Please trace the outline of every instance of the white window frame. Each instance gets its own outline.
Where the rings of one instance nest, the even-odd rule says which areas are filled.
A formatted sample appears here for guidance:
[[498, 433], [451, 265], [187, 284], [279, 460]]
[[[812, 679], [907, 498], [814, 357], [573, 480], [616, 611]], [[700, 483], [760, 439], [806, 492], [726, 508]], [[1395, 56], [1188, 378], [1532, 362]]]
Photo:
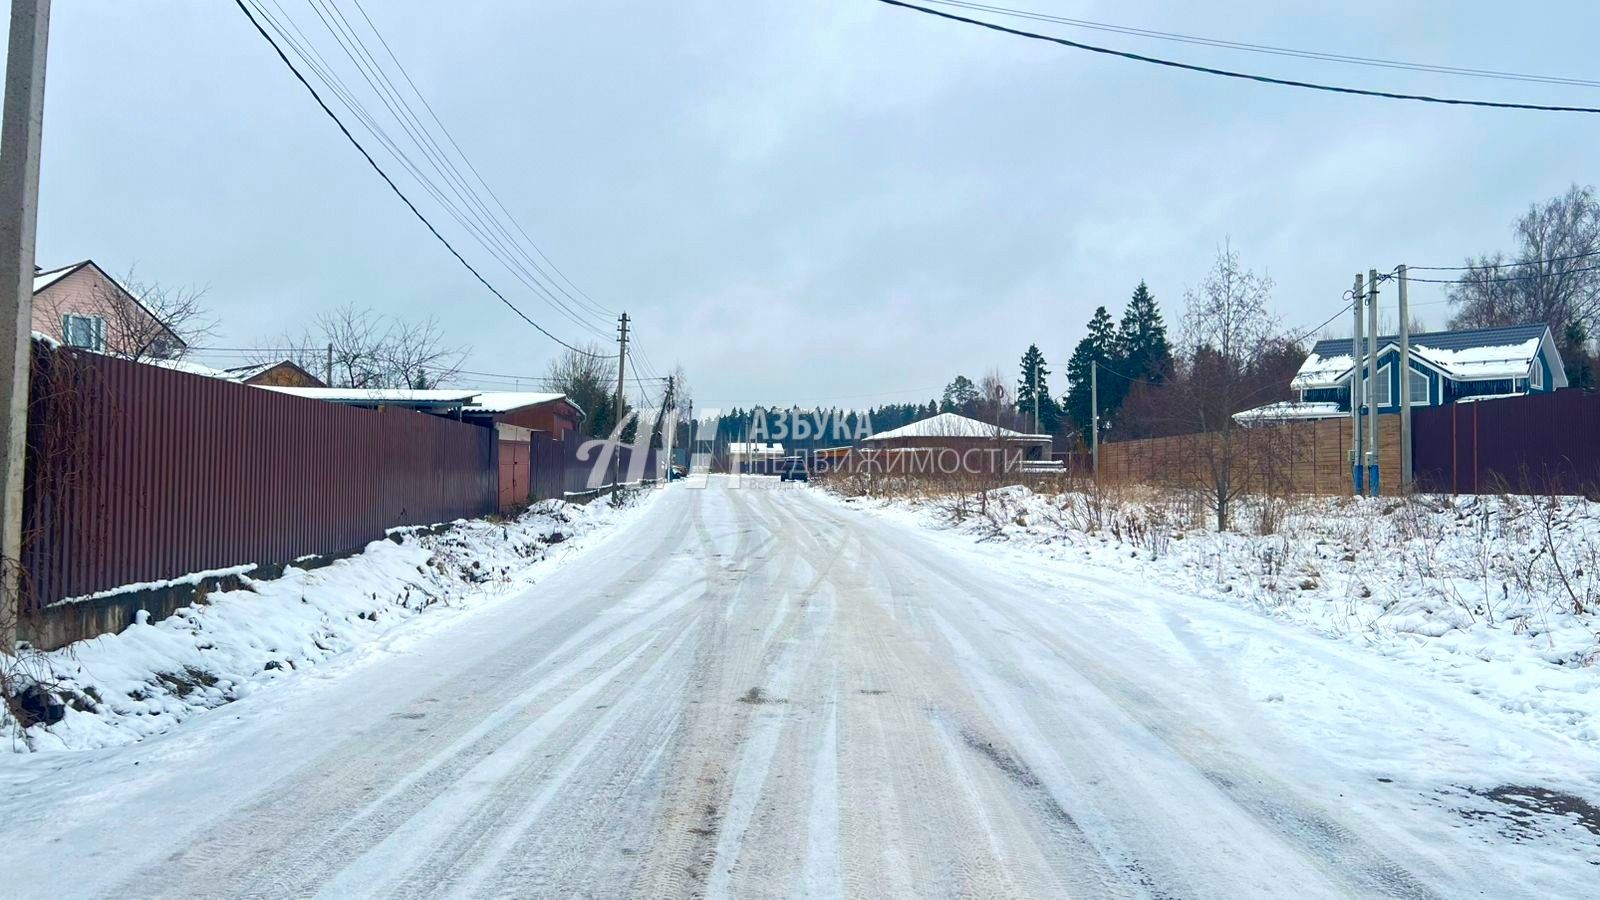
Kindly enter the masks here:
[[[1394, 405], [1392, 394], [1392, 363], [1385, 363], [1379, 367], [1374, 377], [1368, 402], [1369, 406], [1374, 409]], [[1381, 395], [1379, 390], [1381, 386]]]
[[[62, 331], [63, 343], [71, 347], [99, 352], [105, 352], [105, 320], [102, 316], [72, 313], [65, 313], [62, 317]], [[74, 325], [79, 322], [86, 323], [89, 343], [74, 342]]]
[[[1412, 367], [1407, 368], [1407, 388], [1411, 406], [1431, 404], [1431, 386], [1429, 377], [1426, 373]], [[1421, 397], [1416, 396], [1416, 391], [1410, 389], [1416, 384], [1412, 379], [1418, 379], [1421, 383]]]
[[1535, 358], [1530, 371], [1529, 384], [1532, 389], [1543, 390], [1543, 375], [1541, 362]]

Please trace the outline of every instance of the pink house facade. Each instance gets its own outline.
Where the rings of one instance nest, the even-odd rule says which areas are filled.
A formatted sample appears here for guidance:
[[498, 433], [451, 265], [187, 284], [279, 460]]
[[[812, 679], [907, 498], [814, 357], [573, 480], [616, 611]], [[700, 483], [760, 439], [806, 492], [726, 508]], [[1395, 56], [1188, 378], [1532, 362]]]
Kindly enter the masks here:
[[36, 273], [35, 277], [31, 329], [70, 346], [123, 356], [146, 355], [157, 357], [175, 356], [186, 345], [114, 279], [90, 259], [66, 266]]

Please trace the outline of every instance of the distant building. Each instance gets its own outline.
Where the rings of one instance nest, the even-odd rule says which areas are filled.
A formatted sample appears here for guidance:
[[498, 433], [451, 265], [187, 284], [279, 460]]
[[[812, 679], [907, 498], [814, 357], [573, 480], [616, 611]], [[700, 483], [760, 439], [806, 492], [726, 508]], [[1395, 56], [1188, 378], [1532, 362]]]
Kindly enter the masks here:
[[770, 442], [729, 442], [728, 447], [728, 471], [735, 473], [770, 473], [774, 465], [784, 457], [785, 451], [782, 443]]
[[1024, 471], [1047, 465], [1051, 459], [1052, 436], [1047, 434], [1029, 434], [953, 413], [942, 413], [895, 429], [876, 433], [860, 442], [860, 455], [885, 471], [923, 471], [935, 474]]
[[35, 273], [33, 287], [32, 329], [71, 347], [129, 357], [174, 358], [186, 347], [185, 342], [122, 285], [90, 259], [65, 266]]
[[[1550, 392], [1567, 386], [1564, 364], [1548, 327], [1542, 324], [1412, 334], [1409, 338], [1410, 357], [1404, 369], [1412, 407], [1438, 406], [1490, 398]], [[1318, 341], [1289, 386], [1299, 395], [1296, 401], [1275, 403], [1238, 413], [1234, 418], [1241, 422], [1298, 420], [1339, 417], [1351, 413], [1351, 385], [1357, 363], [1350, 338]], [[1377, 374], [1367, 385], [1367, 406], [1382, 414], [1399, 412], [1402, 370], [1397, 335], [1378, 337]]]
[[325, 383], [291, 360], [285, 360], [231, 368], [223, 370], [227, 376], [242, 383], [257, 386], [270, 386], [316, 388], [328, 387]]

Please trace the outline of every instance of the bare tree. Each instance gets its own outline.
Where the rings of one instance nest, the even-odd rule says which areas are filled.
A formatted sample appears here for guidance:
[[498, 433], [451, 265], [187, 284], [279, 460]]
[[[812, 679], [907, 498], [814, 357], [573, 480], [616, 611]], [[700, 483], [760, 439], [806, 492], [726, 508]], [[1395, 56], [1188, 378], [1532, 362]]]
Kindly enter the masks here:
[[1189, 470], [1183, 479], [1201, 493], [1214, 513], [1219, 531], [1227, 529], [1233, 502], [1250, 487], [1250, 469], [1241, 433], [1231, 416], [1257, 398], [1260, 389], [1255, 376], [1267, 354], [1282, 348], [1282, 342], [1275, 339], [1278, 324], [1267, 308], [1272, 288], [1271, 277], [1244, 269], [1237, 252], [1226, 243], [1218, 251], [1211, 270], [1198, 287], [1186, 291], [1186, 311], [1180, 327], [1182, 344], [1186, 357], [1184, 370], [1172, 385], [1178, 409], [1184, 410], [1198, 436], [1186, 461]]
[[[606, 437], [619, 419], [615, 409], [615, 361], [602, 358], [604, 351], [598, 344], [591, 343], [574, 350], [567, 350], [552, 359], [547, 368], [546, 383], [547, 389], [564, 395], [585, 413], [585, 431], [589, 436]], [[628, 410], [624, 399], [624, 414]]]
[[1481, 327], [1543, 322], [1550, 327], [1568, 365], [1568, 379], [1582, 385], [1587, 367], [1587, 343], [1600, 334], [1600, 201], [1592, 186], [1573, 185], [1562, 195], [1531, 206], [1513, 228], [1519, 247], [1510, 257], [1500, 253], [1467, 259], [1468, 268], [1450, 289], [1449, 300], [1457, 308], [1451, 323], [1457, 327]]
[[214, 334], [217, 324], [203, 304], [207, 288], [169, 286], [140, 280], [133, 268], [116, 284], [97, 282], [93, 289], [98, 306], [103, 310], [105, 323], [104, 345], [106, 354], [137, 361], [173, 360], [182, 358], [193, 344], [200, 343]]
[[312, 327], [298, 336], [286, 335], [280, 343], [287, 350], [261, 350], [255, 354], [259, 362], [274, 362], [286, 357], [308, 371], [322, 375], [333, 388], [433, 388], [456, 376], [467, 353], [464, 348], [448, 346], [435, 318], [411, 322], [385, 317], [371, 310], [350, 304], [318, 315]]

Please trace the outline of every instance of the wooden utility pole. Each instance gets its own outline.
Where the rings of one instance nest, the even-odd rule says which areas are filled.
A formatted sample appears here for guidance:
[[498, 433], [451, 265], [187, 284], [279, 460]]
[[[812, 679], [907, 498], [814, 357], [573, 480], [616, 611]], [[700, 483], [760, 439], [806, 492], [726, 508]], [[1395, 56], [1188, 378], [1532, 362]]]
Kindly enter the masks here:
[[326, 380], [327, 387], [334, 387], [334, 346], [331, 342], [327, 345], [326, 352], [326, 362], [325, 366]]
[[1352, 425], [1350, 459], [1353, 495], [1360, 496], [1364, 494], [1364, 469], [1362, 421], [1363, 393], [1363, 306], [1365, 294], [1363, 276], [1358, 272], [1355, 276], [1352, 306], [1354, 316], [1351, 349], [1352, 368], [1350, 389]]
[[32, 350], [32, 309], [39, 171], [50, 0], [12, 0], [2, 124], [0, 128], [0, 305], [0, 353], [9, 357], [0, 367], [0, 414], [5, 416], [5, 439], [0, 445], [0, 627], [0, 653], [14, 653], [20, 623], [21, 555], [27, 412]]
[[[1369, 444], [1367, 448], [1368, 482], [1367, 486], [1369, 496], [1378, 496], [1381, 492], [1381, 484], [1379, 462], [1379, 424], [1376, 386], [1369, 391], [1370, 403], [1368, 430]], [[1369, 384], [1375, 385], [1379, 376], [1378, 367], [1378, 282], [1376, 269], [1371, 269], [1368, 274], [1368, 348]]]
[[1399, 351], [1402, 369], [1400, 407], [1400, 493], [1407, 494], [1411, 493], [1413, 482], [1412, 433], [1412, 417], [1410, 391], [1411, 375], [1409, 344], [1409, 317], [1407, 291], [1407, 266], [1403, 264], [1397, 268], [1397, 296], [1399, 323]]

